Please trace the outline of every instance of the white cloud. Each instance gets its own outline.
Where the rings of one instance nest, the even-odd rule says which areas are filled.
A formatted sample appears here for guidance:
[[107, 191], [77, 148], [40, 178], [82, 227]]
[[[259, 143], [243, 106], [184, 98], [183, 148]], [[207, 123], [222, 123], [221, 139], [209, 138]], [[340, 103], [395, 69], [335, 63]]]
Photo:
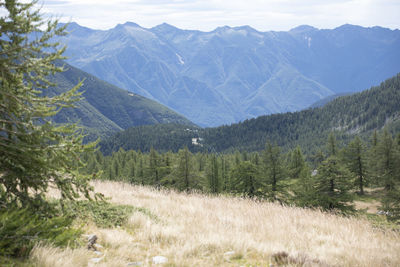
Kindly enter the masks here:
[[400, 12], [400, 1], [396, 0], [275, 0], [205, 0], [117, 0], [113, 1], [105, 0], [39, 0], [44, 12], [61, 17], [65, 21], [75, 21], [85, 26], [102, 29], [113, 28], [116, 24], [128, 21], [135, 22], [145, 27], [151, 27], [166, 22], [181, 28], [192, 29], [198, 29], [208, 31], [224, 25], [234, 26], [243, 25], [249, 25], [261, 31], [274, 30], [286, 30], [302, 24], [308, 24], [320, 28], [333, 28], [346, 23], [356, 24], [364, 26], [372, 26], [376, 25], [393, 28], [400, 28], [400, 21], [397, 16]]

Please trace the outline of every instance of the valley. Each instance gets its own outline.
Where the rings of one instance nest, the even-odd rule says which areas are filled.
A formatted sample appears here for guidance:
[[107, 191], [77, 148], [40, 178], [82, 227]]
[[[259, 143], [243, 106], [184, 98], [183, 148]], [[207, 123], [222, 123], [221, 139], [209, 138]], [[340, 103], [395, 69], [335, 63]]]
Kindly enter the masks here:
[[[204, 266], [400, 266], [400, 134], [400, 35], [397, 12], [400, 8], [398, 3], [340, 1], [333, 3], [310, 1], [291, 2], [283, 1], [126, 1], [45, 1], [0, 0], [0, 266], [43, 267]], [[186, 22], [203, 17], [190, 30], [159, 21]], [[261, 31], [247, 25], [256, 25], [257, 19], [272, 23], [282, 30], [270, 30], [264, 25]], [[73, 14], [68, 20], [56, 10]], [[316, 27], [299, 24], [317, 20]]]
[[59, 40], [67, 46], [66, 54], [70, 64], [94, 75], [103, 80], [130, 91], [157, 101], [183, 115], [196, 124], [203, 127], [212, 127], [234, 123], [266, 114], [299, 111], [326, 97], [343, 92], [358, 92], [379, 84], [382, 81], [391, 77], [400, 71], [400, 31], [376, 27], [368, 28], [346, 24], [331, 30], [319, 29], [309, 26], [300, 26], [286, 32], [260, 32], [248, 26], [236, 27], [219, 27], [212, 31], [206, 32], [180, 29], [166, 23], [150, 28], [145, 28], [131, 22], [120, 24], [110, 30], [95, 30], [81, 26], [72, 22], [68, 26], [69, 35]]

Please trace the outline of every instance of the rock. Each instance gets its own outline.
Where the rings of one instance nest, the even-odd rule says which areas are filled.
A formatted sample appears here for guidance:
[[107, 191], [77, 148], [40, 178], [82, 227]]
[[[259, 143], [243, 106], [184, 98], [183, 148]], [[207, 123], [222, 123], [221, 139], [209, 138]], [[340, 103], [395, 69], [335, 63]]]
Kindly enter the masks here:
[[235, 251], [227, 251], [229, 252], [225, 252], [224, 255], [226, 256], [230, 256], [235, 254]]
[[95, 254], [99, 256], [101, 256], [103, 253], [99, 251], [94, 251]]
[[143, 264], [143, 263], [139, 261], [137, 262], [131, 262], [126, 265], [128, 266], [142, 266]]
[[152, 258], [153, 264], [162, 264], [167, 263], [168, 259], [166, 257], [162, 256], [156, 256]]
[[96, 251], [95, 242], [96, 244], [97, 239], [98, 239], [96, 235], [92, 234], [93, 235], [89, 235], [87, 236], [88, 242], [87, 247], [88, 249], [92, 249]]
[[103, 258], [94, 258], [90, 259], [91, 262], [96, 263], [100, 262]]

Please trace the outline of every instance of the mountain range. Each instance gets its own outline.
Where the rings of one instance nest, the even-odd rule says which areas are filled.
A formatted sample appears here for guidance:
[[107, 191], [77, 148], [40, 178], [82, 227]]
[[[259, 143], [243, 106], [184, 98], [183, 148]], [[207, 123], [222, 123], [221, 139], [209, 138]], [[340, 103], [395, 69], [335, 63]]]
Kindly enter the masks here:
[[215, 126], [232, 123], [267, 114], [301, 110], [326, 97], [345, 92], [358, 92], [400, 72], [400, 31], [377, 27], [367, 28], [351, 25], [344, 25], [334, 29], [319, 29], [309, 26], [301, 26], [285, 32], [260, 32], [248, 26], [236, 27], [220, 27], [210, 32], [183, 30], [167, 24], [162, 24], [152, 28], [144, 28], [134, 23], [128, 22], [107, 30], [93, 30], [71, 22], [66, 29], [71, 33], [59, 41], [67, 45], [68, 62], [77, 67], [121, 88], [157, 101], [178, 112], [200, 126]]
[[[118, 151], [121, 147], [127, 150], [131, 149], [147, 151], [152, 147], [160, 151], [177, 151], [185, 145], [193, 152], [202, 151], [216, 152], [253, 151], [263, 150], [267, 141], [277, 144], [286, 150], [292, 149], [299, 145], [308, 156], [325, 145], [329, 133], [334, 132], [338, 140], [347, 142], [356, 135], [368, 140], [374, 130], [379, 130], [385, 127], [395, 133], [400, 133], [400, 73], [395, 76], [368, 90], [353, 94], [339, 97], [327, 103], [321, 107], [311, 108], [296, 112], [291, 112], [261, 116], [235, 124], [203, 129], [168, 124], [137, 127], [130, 128], [102, 141], [100, 145], [103, 152], [109, 154], [114, 151]], [[194, 137], [197, 142], [192, 142]]]
[[75, 103], [76, 108], [64, 108], [53, 118], [56, 123], [73, 122], [79, 122], [80, 125], [84, 126], [90, 140], [96, 139], [98, 137], [106, 137], [130, 127], [134, 126], [169, 123], [175, 123], [184, 125], [193, 126], [194, 124], [187, 119], [168, 108], [155, 101], [117, 87], [99, 79], [94, 76], [72, 66], [64, 62], [57, 62], [58, 65], [63, 66], [65, 71], [56, 74], [50, 78], [57, 86], [49, 89], [47, 95], [58, 94], [72, 88], [79, 83], [80, 80], [84, 82], [79, 90], [83, 92], [83, 99]]

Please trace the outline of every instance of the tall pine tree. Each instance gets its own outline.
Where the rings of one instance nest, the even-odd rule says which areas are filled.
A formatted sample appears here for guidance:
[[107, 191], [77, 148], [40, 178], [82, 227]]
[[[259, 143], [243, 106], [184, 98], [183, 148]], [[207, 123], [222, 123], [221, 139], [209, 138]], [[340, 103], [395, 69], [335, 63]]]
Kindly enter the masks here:
[[31, 204], [34, 200], [43, 199], [50, 183], [60, 190], [63, 199], [74, 199], [79, 197], [79, 191], [89, 198], [89, 176], [84, 176], [78, 172], [78, 168], [83, 166], [80, 158], [81, 152], [88, 152], [93, 150], [94, 144], [82, 145], [83, 137], [78, 127], [74, 124], [62, 125], [55, 125], [50, 119], [62, 108], [73, 106], [73, 102], [79, 100], [81, 95], [78, 91], [80, 84], [68, 91], [59, 95], [51, 96], [46, 96], [46, 90], [51, 86], [56, 86], [48, 78], [58, 72], [63, 71], [62, 67], [56, 66], [55, 61], [63, 58], [65, 47], [61, 48], [59, 44], [52, 42], [53, 37], [65, 35], [64, 28], [58, 27], [57, 21], [47, 21], [43, 19], [39, 11], [34, 8], [35, 2], [31, 2], [12, 0], [0, 1], [1, 14], [0, 21], [0, 193], [2, 201], [14, 201]]

